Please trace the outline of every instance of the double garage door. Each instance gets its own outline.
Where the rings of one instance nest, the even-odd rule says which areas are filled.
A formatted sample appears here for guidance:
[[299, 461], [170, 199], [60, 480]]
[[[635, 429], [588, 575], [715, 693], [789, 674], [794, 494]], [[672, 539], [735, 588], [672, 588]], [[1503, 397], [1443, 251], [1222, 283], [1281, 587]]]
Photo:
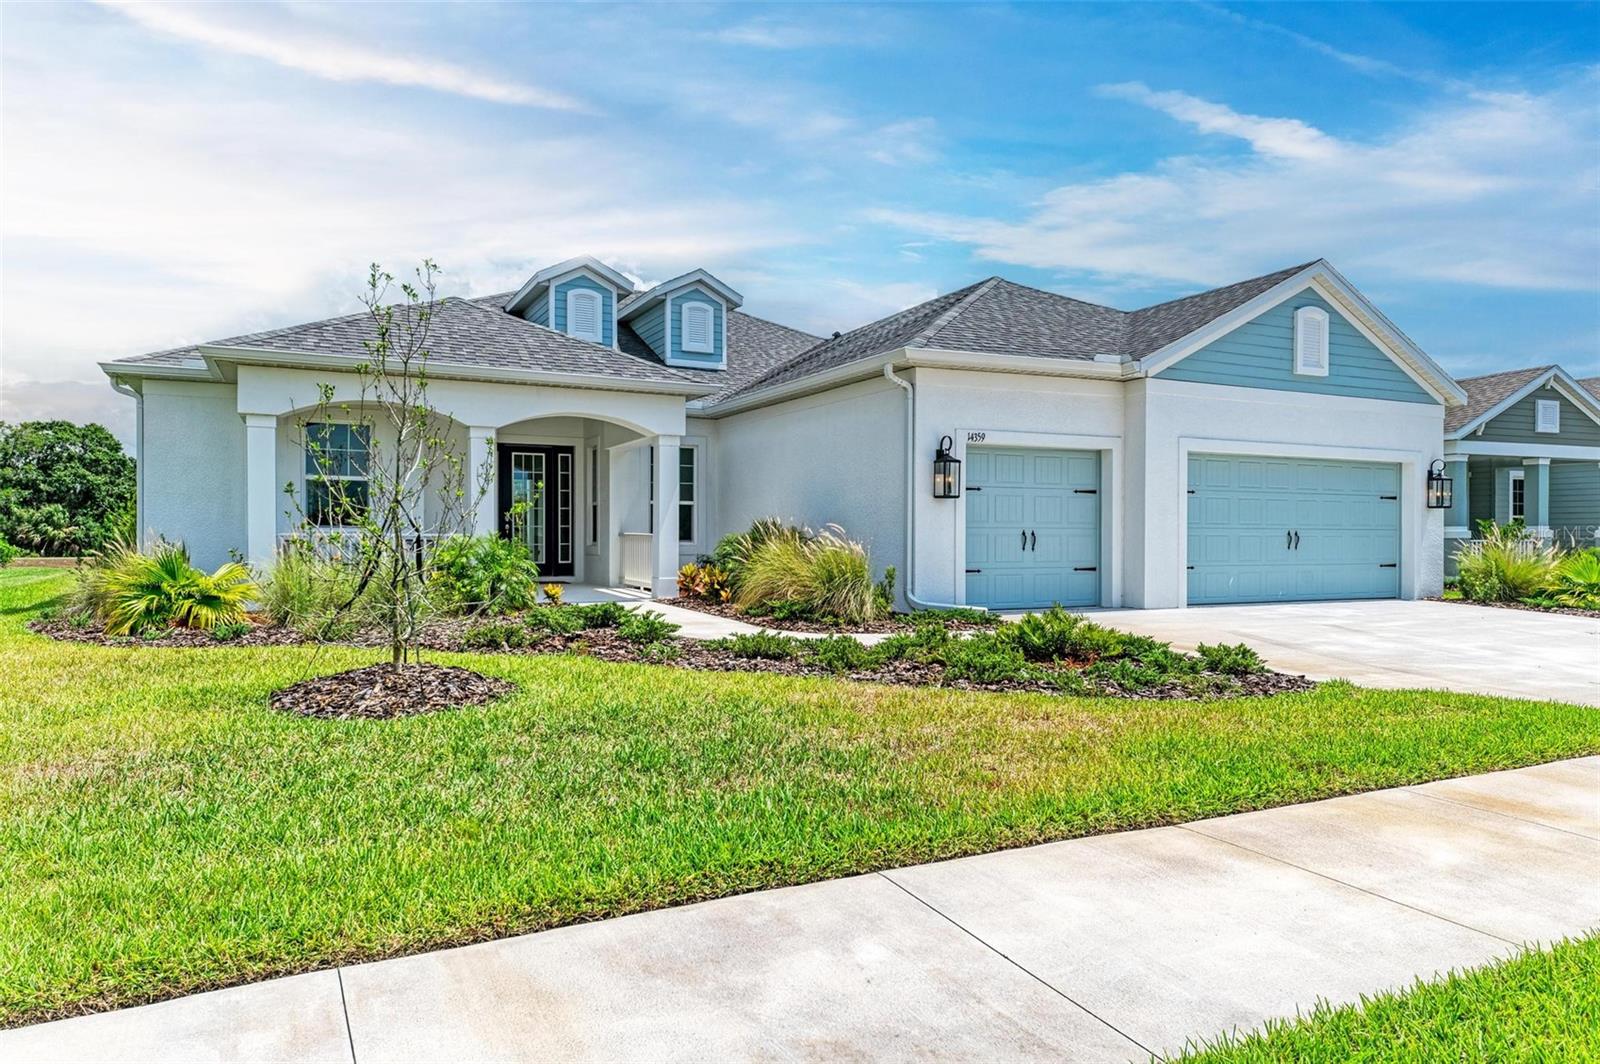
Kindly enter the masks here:
[[1400, 467], [1390, 464], [1196, 454], [1188, 458], [1188, 600], [1189, 604], [1380, 598], [1398, 597]]
[[[1383, 598], [1398, 597], [1400, 467], [1390, 464], [1194, 453], [1188, 464], [1187, 601], [1192, 604]], [[1098, 605], [1101, 601], [1101, 465], [1099, 452], [973, 447], [967, 453], [966, 524], [966, 602], [999, 609]]]

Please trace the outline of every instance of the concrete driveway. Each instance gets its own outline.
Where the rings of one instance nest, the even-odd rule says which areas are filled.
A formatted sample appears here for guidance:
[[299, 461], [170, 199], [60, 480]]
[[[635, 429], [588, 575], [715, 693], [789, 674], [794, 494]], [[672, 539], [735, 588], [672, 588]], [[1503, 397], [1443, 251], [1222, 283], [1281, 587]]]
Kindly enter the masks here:
[[290, 1060], [370, 1064], [419, 1060], [949, 1060], [1132, 1061], [1308, 1008], [1320, 997], [1339, 1003], [1450, 969], [1472, 967], [1600, 925], [1600, 756], [1160, 828], [1079, 839], [661, 910], [459, 948], [299, 975], [135, 1008], [0, 1032], [0, 1061]]
[[1093, 613], [1095, 621], [1168, 641], [1190, 651], [1199, 643], [1248, 643], [1275, 669], [1319, 679], [1343, 678], [1366, 686], [1386, 688], [1430, 688], [1600, 705], [1600, 619], [1435, 601], [1362, 601], [1194, 607], [1180, 610], [1106, 610]]

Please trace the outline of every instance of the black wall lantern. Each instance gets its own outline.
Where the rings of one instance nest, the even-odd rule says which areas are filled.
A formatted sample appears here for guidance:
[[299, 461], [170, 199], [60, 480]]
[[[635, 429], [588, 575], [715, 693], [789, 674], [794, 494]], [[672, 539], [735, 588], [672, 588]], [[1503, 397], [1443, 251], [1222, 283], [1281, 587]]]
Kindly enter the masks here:
[[947, 435], [942, 437], [933, 462], [933, 498], [958, 498], [961, 493], [961, 462], [952, 455], [950, 449], [953, 445], [952, 438]]
[[1443, 474], [1447, 464], [1442, 460], [1434, 460], [1428, 472], [1426, 488], [1426, 504], [1428, 509], [1449, 509], [1453, 504], [1453, 479]]

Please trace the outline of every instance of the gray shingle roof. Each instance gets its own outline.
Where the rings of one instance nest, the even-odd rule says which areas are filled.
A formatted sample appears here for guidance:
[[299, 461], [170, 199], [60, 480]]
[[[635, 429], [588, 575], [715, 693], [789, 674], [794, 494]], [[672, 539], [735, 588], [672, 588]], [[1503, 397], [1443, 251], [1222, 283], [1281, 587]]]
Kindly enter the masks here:
[[905, 347], [1082, 360], [1104, 355], [1139, 359], [1216, 319], [1315, 263], [1290, 267], [1251, 279], [1132, 312], [1123, 311], [1026, 286], [995, 277], [933, 299], [822, 343], [738, 388], [720, 395], [717, 401], [803, 377]]
[[1458, 379], [1457, 382], [1467, 394], [1468, 400], [1465, 405], [1447, 409], [1445, 419], [1445, 433], [1449, 434], [1472, 422], [1541, 375], [1554, 367], [1546, 365], [1537, 367], [1508, 371], [1471, 378]]
[[1597, 398], [1600, 398], [1600, 377], [1587, 378], [1579, 379], [1578, 383]]

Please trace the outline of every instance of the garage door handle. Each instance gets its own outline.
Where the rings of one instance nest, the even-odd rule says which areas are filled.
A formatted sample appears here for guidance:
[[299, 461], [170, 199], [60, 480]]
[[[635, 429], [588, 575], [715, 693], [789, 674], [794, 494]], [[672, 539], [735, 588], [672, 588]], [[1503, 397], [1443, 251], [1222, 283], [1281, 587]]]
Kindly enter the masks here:
[[1292, 549], [1293, 543], [1293, 532], [1286, 530], [1286, 549]]
[[1294, 542], [1294, 549], [1298, 550], [1300, 543], [1300, 536], [1297, 530], [1293, 532]]
[[1028, 543], [1028, 535], [1026, 530], [1020, 530], [1021, 542], [1021, 550], [1026, 551]]
[[1036, 551], [1036, 543], [1037, 541], [1036, 532], [1030, 532], [1030, 545], [1029, 549], [1032, 551]]

